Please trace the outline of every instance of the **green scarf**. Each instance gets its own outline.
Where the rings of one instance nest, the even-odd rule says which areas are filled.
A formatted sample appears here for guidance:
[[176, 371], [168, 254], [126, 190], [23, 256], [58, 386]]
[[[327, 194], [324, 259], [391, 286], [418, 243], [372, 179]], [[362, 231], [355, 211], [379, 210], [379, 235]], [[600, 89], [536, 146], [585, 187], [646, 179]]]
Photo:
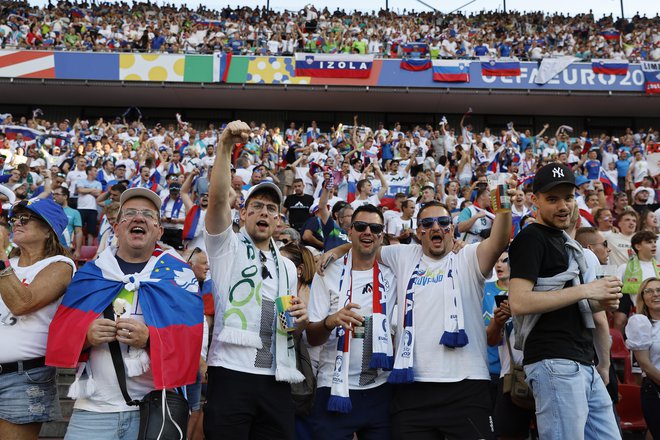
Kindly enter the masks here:
[[[624, 274], [622, 293], [627, 294], [637, 294], [643, 281], [643, 275], [639, 258], [635, 256], [628, 261]], [[652, 262], [656, 277], [660, 276], [660, 271], [654, 258], [650, 261]]]

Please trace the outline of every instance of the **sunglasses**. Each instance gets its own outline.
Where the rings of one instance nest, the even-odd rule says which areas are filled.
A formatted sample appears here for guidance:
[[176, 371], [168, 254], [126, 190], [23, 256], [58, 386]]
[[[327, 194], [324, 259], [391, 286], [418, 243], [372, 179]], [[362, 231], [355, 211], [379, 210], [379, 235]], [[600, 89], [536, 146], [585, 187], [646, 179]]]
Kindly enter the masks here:
[[283, 239], [281, 240], [280, 240], [282, 244], [286, 246], [287, 245], [290, 243], [291, 243], [291, 241], [287, 239]]
[[360, 233], [366, 231], [368, 226], [370, 230], [374, 235], [379, 235], [383, 232], [384, 228], [384, 224], [374, 223], [369, 223], [360, 221], [352, 222], [352, 228], [356, 231]]
[[431, 229], [436, 222], [441, 228], [445, 228], [449, 227], [452, 223], [452, 218], [449, 216], [439, 216], [437, 217], [429, 217], [418, 219], [418, 225], [425, 229]]
[[39, 217], [30, 215], [22, 215], [18, 216], [15, 216], [8, 219], [9, 224], [13, 227], [17, 221], [19, 225], [23, 226], [27, 225], [30, 221], [34, 219], [39, 220]]
[[258, 253], [260, 254], [261, 270], [261, 275], [263, 280], [267, 279], [268, 278], [272, 278], [271, 274], [266, 266], [267, 259], [265, 254], [261, 251]]
[[201, 251], [202, 249], [198, 247], [195, 247], [189, 256], [186, 262], [189, 263], [195, 254]]

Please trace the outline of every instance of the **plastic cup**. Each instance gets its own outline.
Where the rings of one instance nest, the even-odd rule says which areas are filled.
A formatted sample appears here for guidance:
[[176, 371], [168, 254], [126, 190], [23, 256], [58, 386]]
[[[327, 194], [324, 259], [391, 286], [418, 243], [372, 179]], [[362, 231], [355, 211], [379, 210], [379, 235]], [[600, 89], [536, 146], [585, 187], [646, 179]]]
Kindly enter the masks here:
[[287, 332], [291, 332], [296, 329], [295, 318], [290, 314], [289, 309], [292, 304], [293, 295], [284, 295], [276, 298], [276, 305], [278, 316], [278, 325], [281, 330]]

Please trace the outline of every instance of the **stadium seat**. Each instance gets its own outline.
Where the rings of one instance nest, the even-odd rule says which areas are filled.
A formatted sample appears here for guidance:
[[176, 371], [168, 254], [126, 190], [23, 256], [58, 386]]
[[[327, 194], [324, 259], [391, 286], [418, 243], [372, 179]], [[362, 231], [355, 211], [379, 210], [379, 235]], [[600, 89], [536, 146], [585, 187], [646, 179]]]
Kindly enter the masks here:
[[91, 246], [83, 245], [80, 250], [80, 256], [77, 262], [79, 267], [91, 260], [94, 259], [98, 249], [98, 246]]
[[640, 397], [640, 386], [628, 384], [619, 384], [618, 389], [619, 395], [620, 397], [617, 406], [617, 411], [620, 417], [620, 426], [622, 430], [645, 431], [647, 427], [642, 413]]
[[625, 384], [634, 384], [635, 382], [632, 373], [631, 356], [630, 352], [626, 346], [621, 332], [616, 329], [610, 328], [610, 333], [612, 341], [611, 354], [614, 365], [619, 381]]

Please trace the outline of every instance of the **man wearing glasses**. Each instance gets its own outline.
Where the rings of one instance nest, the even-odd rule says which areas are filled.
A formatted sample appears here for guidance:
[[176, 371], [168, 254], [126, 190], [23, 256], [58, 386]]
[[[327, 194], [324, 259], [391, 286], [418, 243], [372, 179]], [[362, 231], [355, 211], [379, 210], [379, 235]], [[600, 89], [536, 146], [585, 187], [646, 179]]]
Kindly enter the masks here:
[[457, 253], [452, 253], [454, 229], [449, 209], [435, 200], [420, 206], [415, 234], [420, 244], [384, 246], [378, 253], [378, 261], [391, 268], [395, 275], [399, 315], [397, 328], [393, 369], [388, 379], [389, 383], [402, 384], [394, 390], [391, 408], [392, 438], [402, 440], [420, 436], [429, 438], [493, 439], [490, 398], [488, 398], [490, 377], [488, 368], [486, 334], [483, 323], [482, 302], [486, 277], [490, 275], [497, 260], [508, 244], [512, 227], [510, 210], [502, 210], [495, 215], [491, 236], [480, 243], [468, 245]]
[[313, 346], [321, 346], [317, 380], [318, 388], [311, 418], [314, 433], [313, 438], [319, 440], [351, 439], [356, 432], [360, 438], [390, 439], [390, 417], [389, 412], [393, 386], [387, 383], [393, 353], [390, 333], [393, 308], [396, 298], [393, 272], [376, 261], [376, 254], [382, 243], [384, 228], [384, 218], [380, 210], [371, 204], [356, 208], [348, 232], [352, 248], [345, 257], [328, 266], [323, 277], [317, 275], [313, 281], [310, 297], [310, 318], [312, 322], [306, 331], [309, 343]]
[[[204, 431], [207, 439], [248, 438], [291, 439], [294, 434], [294, 408], [289, 384], [301, 382], [304, 376], [296, 369], [293, 336], [288, 330], [303, 331], [308, 322], [306, 306], [297, 296], [297, 269], [291, 261], [281, 256], [272, 237], [280, 221], [281, 190], [272, 182], [263, 182], [250, 188], [239, 216], [244, 225], [238, 233], [233, 233], [230, 203], [235, 196], [231, 186], [230, 160], [235, 144], [243, 144], [249, 139], [250, 127], [241, 121], [235, 121], [228, 124], [221, 136], [209, 188], [209, 201], [206, 216], [205, 242], [211, 268], [210, 273], [216, 287], [214, 294], [216, 315], [211, 346], [208, 357], [208, 388], [204, 419]], [[293, 327], [283, 325], [275, 307], [279, 302], [294, 320]], [[288, 309], [283, 303], [290, 301]]]

